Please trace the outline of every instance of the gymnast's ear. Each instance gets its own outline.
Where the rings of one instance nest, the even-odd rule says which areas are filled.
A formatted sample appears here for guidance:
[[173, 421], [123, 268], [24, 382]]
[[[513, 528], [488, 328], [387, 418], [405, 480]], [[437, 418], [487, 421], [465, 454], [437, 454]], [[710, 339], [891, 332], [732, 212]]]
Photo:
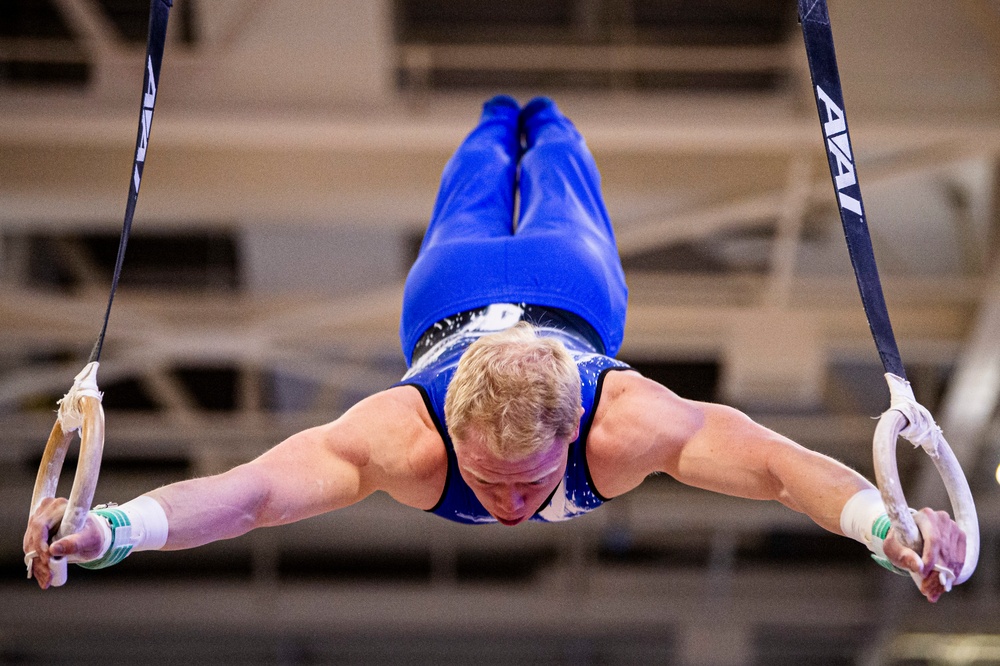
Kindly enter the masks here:
[[581, 406], [578, 412], [578, 416], [576, 428], [575, 430], [568, 439], [567, 443], [571, 443], [575, 441], [580, 437], [581, 427], [579, 422], [585, 414], [585, 409]]

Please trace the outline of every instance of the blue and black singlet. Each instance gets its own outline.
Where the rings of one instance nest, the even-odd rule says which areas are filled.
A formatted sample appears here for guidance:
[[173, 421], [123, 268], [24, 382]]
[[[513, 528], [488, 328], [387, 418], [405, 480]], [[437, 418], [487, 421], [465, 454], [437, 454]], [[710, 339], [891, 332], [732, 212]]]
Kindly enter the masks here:
[[562, 521], [587, 513], [607, 501], [594, 487], [586, 460], [586, 443], [598, 404], [604, 378], [609, 371], [630, 369], [627, 364], [599, 353], [591, 340], [594, 336], [584, 323], [568, 313], [553, 309], [522, 305], [500, 304], [465, 312], [440, 322], [430, 329], [418, 345], [413, 365], [398, 385], [418, 388], [447, 451], [448, 467], [444, 489], [438, 502], [429, 512], [454, 521], [470, 524], [497, 522], [483, 506], [460, 474], [453, 444], [445, 425], [444, 405], [447, 389], [463, 352], [479, 337], [508, 328], [520, 320], [531, 321], [539, 335], [561, 340], [575, 360], [581, 377], [583, 415], [578, 439], [571, 443], [564, 477], [553, 493], [529, 520], [548, 522]]

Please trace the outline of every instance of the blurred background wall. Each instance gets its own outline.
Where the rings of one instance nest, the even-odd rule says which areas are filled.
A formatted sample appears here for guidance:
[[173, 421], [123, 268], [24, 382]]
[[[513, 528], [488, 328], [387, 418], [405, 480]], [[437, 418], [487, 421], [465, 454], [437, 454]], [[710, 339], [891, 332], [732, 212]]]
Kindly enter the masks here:
[[[391, 385], [404, 371], [396, 334], [402, 282], [431, 210], [441, 169], [491, 94], [552, 95], [581, 129], [597, 159], [632, 290], [622, 358], [689, 398], [723, 401], [748, 411], [756, 420], [871, 475], [872, 418], [888, 407], [888, 396], [854, 283], [833, 197], [792, 0], [175, 0], [141, 198], [100, 370], [109, 433], [97, 501], [124, 501], [160, 484], [228, 469], [300, 429], [333, 419], [359, 398]], [[908, 581], [877, 568], [858, 543], [828, 535], [784, 507], [714, 496], [659, 477], [595, 513], [563, 525], [458, 527], [376, 496], [343, 512], [182, 553], [143, 553], [106, 572], [73, 571], [67, 588], [43, 593], [23, 579], [20, 544], [32, 483], [56, 403], [88, 356], [106, 300], [131, 165], [148, 11], [144, 0], [3, 0], [0, 5], [0, 477], [0, 663], [351, 663], [1000, 664], [997, 465], [1000, 460], [1000, 290], [997, 247], [1000, 134], [1000, 4], [994, 0], [831, 0], [831, 13], [866, 208], [896, 333], [918, 399], [936, 414], [965, 468], [978, 503], [984, 546], [977, 575], [932, 608]], [[946, 506], [940, 484], [923, 455], [900, 450], [901, 474], [912, 506]]]

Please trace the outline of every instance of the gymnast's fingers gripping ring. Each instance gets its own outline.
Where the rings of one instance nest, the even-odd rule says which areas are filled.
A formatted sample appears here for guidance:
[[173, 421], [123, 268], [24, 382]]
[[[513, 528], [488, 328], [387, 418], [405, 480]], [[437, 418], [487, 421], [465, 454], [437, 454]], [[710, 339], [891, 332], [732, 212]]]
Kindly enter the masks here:
[[[83, 528], [92, 501], [98, 478], [104, 443], [104, 415], [96, 380], [98, 362], [91, 362], [77, 375], [73, 387], [60, 402], [58, 417], [47, 442], [34, 487], [30, 513], [34, 513], [43, 499], [55, 496], [63, 463], [74, 432], [79, 429], [81, 441], [76, 473], [66, 509], [54, 540], [79, 532]], [[66, 558], [51, 557], [50, 561], [51, 585], [60, 586], [66, 582]], [[32, 551], [24, 556], [30, 577], [36, 552]]]
[[966, 554], [964, 563], [958, 575], [943, 565], [936, 566], [942, 585], [949, 590], [951, 585], [965, 582], [975, 570], [978, 560], [980, 545], [978, 521], [975, 505], [967, 480], [953, 452], [927, 410], [916, 402], [908, 383], [896, 375], [886, 374], [893, 400], [890, 409], [883, 414], [875, 430], [874, 443], [874, 459], [876, 479], [893, 528], [897, 531], [904, 546], [922, 553], [922, 537], [911, 515], [899, 480], [895, 454], [897, 438], [901, 435], [925, 450], [932, 459], [945, 485], [953, 510], [955, 521], [966, 535]]

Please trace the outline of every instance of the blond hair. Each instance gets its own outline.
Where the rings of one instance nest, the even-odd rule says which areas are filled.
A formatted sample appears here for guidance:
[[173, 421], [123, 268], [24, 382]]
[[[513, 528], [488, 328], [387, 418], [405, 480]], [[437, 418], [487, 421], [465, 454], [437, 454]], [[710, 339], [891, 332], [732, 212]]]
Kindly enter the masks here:
[[457, 443], [474, 433], [485, 438], [486, 447], [502, 460], [520, 460], [549, 446], [556, 439], [567, 439], [577, 431], [581, 403], [580, 374], [572, 357], [559, 340], [539, 336], [530, 324], [522, 321], [508, 330], [484, 336], [472, 344], [462, 357], [446, 394], [445, 416], [450, 436]]

